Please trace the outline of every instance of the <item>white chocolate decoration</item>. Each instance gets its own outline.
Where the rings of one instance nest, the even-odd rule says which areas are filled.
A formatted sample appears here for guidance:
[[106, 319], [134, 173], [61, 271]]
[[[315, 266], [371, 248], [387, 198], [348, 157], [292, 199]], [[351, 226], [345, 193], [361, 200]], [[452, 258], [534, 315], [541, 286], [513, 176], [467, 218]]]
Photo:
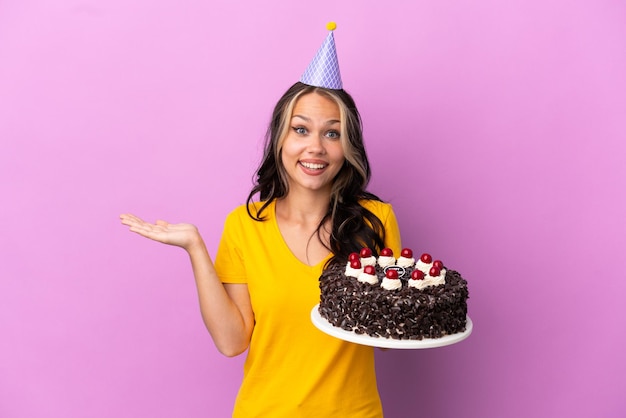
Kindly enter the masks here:
[[359, 274], [363, 272], [363, 268], [355, 268], [351, 267], [351, 263], [349, 261], [346, 266], [345, 273], [346, 277], [351, 277], [358, 278]]
[[361, 263], [363, 267], [366, 266], [370, 265], [371, 266], [375, 266], [377, 261], [375, 257], [373, 256], [369, 256], [371, 257], [361, 258], [360, 259]]
[[408, 268], [413, 266], [415, 262], [415, 260], [413, 257], [409, 258], [401, 256], [397, 260], [397, 265], [406, 268]]
[[378, 283], [378, 277], [374, 274], [369, 274], [363, 271], [362, 271], [357, 278], [358, 281], [364, 283], [368, 283], [373, 285]]
[[386, 267], [397, 264], [396, 263], [396, 261], [395, 257], [391, 256], [380, 256], [378, 259], [378, 265], [383, 268]]
[[381, 286], [387, 290], [394, 290], [398, 289], [402, 287], [402, 284], [400, 279], [392, 279], [385, 277], [382, 281]]

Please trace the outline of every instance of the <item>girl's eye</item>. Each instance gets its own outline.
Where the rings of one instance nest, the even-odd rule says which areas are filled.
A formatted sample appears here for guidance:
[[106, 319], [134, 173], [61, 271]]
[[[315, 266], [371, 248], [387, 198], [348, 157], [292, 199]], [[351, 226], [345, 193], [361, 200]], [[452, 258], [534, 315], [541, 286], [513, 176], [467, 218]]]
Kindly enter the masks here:
[[294, 132], [300, 135], [305, 135], [307, 132], [306, 128], [302, 127], [293, 127]]
[[340, 137], [340, 133], [336, 131], [330, 131], [326, 133], [326, 136], [331, 139], [339, 139]]

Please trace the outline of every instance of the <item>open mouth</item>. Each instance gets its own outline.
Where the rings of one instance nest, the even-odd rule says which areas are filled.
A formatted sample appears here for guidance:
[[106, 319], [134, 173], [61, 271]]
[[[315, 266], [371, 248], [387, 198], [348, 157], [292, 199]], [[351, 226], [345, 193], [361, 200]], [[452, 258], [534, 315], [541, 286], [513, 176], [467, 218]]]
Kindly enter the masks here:
[[300, 161], [300, 164], [304, 167], [310, 170], [321, 170], [327, 167], [327, 164], [316, 163], [304, 162]]

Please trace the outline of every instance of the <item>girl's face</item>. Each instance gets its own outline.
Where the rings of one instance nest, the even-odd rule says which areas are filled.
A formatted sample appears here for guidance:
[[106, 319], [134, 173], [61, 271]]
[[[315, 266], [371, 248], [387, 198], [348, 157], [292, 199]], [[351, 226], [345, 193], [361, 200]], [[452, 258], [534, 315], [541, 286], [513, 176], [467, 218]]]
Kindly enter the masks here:
[[287, 135], [283, 140], [281, 155], [282, 162], [287, 174], [290, 192], [298, 189], [319, 192], [330, 193], [333, 180], [343, 165], [345, 158], [340, 136], [341, 128], [340, 113], [338, 105], [332, 100], [316, 93], [310, 93], [299, 97], [294, 106]]

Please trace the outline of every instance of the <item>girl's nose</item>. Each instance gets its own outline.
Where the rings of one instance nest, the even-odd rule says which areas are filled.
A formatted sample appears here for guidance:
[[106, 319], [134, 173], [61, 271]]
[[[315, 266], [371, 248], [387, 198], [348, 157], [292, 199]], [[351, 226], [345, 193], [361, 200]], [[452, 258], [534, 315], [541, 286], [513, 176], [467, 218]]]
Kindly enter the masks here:
[[310, 137], [310, 141], [307, 148], [308, 151], [313, 153], [322, 154], [325, 152], [323, 134], [321, 133], [316, 133], [315, 135], [311, 135]]

